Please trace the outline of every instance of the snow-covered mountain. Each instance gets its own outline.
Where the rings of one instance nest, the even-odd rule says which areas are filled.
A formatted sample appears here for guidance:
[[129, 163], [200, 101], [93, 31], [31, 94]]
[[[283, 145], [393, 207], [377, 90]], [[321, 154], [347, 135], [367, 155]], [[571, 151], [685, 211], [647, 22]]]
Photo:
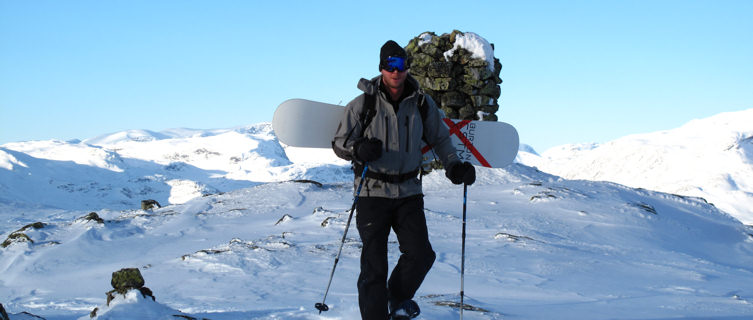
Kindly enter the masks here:
[[539, 157], [531, 154], [523, 155], [521, 162], [568, 179], [578, 179], [612, 181], [629, 186], [689, 196], [702, 197], [747, 224], [753, 224], [753, 109], [743, 111], [724, 113], [708, 118], [692, 121], [676, 129], [644, 134], [632, 135], [601, 144], [566, 145], [548, 150]]
[[[26, 319], [23, 310], [50, 319], [89, 319], [93, 308], [97, 308], [96, 319], [358, 319], [356, 280], [358, 272], [359, 236], [352, 226], [327, 301], [332, 310], [320, 315], [313, 307], [322, 297], [352, 201], [352, 174], [347, 163], [336, 159], [329, 151], [281, 147], [267, 123], [253, 126], [223, 130], [126, 131], [83, 141], [36, 141], [0, 145], [0, 240], [8, 240], [0, 249], [0, 301], [13, 319]], [[465, 285], [466, 301], [477, 309], [465, 312], [466, 319], [662, 319], [679, 318], [742, 319], [753, 315], [753, 229], [700, 198], [636, 189], [609, 182], [562, 179], [517, 162], [506, 169], [478, 169], [478, 182], [469, 188]], [[450, 184], [440, 170], [424, 177], [427, 224], [437, 260], [416, 298], [423, 309], [421, 319], [457, 319], [459, 311], [446, 305], [458, 302], [462, 203], [462, 187]], [[156, 300], [131, 292], [106, 304], [112, 272], [128, 267], [139, 268]], [[156, 199], [165, 206], [145, 212], [138, 207], [142, 199]], [[394, 234], [390, 239], [390, 262], [395, 264], [399, 250]], [[102, 221], [83, 218], [94, 210]], [[537, 156], [527, 152], [518, 159], [525, 162]]]
[[144, 130], [135, 130], [120, 132], [82, 141], [37, 141], [10, 143], [0, 146], [0, 167], [7, 170], [0, 170], [0, 202], [25, 207], [48, 207], [86, 210], [139, 208], [141, 200], [153, 199], [162, 204], [178, 204], [199, 196], [238, 189], [266, 182], [311, 178], [312, 173], [325, 182], [340, 181], [351, 174], [346, 169], [320, 171], [337, 165], [324, 162], [314, 167], [297, 165], [291, 162], [273, 134], [269, 123], [240, 128], [217, 130], [174, 129], [157, 133]]

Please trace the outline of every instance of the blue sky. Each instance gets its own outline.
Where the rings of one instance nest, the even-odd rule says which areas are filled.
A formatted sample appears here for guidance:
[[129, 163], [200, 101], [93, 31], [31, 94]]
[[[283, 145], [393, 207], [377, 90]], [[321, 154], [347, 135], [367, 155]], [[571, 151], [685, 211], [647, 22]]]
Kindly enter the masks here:
[[517, 127], [523, 143], [531, 144], [537, 151], [568, 143], [605, 142], [625, 135], [675, 128], [692, 119], [707, 117], [721, 112], [753, 109], [753, 1], [469, 1], [460, 6], [457, 1], [398, 2], [312, 1], [0, 1], [0, 143], [44, 139], [83, 139], [126, 129], [161, 130], [180, 127], [203, 129], [224, 128], [271, 121], [275, 106], [289, 98], [303, 98], [344, 105], [358, 94], [357, 79], [377, 75], [379, 47], [391, 38], [403, 45], [423, 32], [448, 33], [455, 29], [477, 33], [495, 45], [495, 55], [503, 65], [499, 118]]

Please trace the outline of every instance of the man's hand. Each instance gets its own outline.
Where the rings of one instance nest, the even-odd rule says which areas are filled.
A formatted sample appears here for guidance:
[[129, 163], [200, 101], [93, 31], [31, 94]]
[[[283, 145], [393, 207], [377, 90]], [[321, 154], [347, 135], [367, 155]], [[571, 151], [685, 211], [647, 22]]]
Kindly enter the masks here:
[[368, 162], [376, 160], [380, 158], [382, 154], [382, 141], [376, 138], [362, 138], [355, 142], [353, 147], [354, 153], [355, 158], [360, 161], [364, 162]]
[[474, 183], [476, 179], [475, 167], [471, 163], [467, 162], [456, 162], [446, 169], [446, 176], [455, 184], [459, 184], [464, 183], [470, 185]]

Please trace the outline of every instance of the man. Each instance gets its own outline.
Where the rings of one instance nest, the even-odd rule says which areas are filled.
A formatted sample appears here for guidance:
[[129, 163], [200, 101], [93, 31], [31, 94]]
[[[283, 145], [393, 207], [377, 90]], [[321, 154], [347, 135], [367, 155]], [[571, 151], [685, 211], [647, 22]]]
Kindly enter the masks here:
[[[359, 302], [362, 319], [411, 319], [420, 313], [418, 306], [412, 299], [435, 260], [435, 255], [428, 238], [421, 184], [418, 176], [422, 158], [422, 137], [432, 146], [446, 169], [446, 176], [455, 184], [475, 182], [475, 168], [469, 163], [460, 161], [450, 140], [448, 130], [442, 122], [443, 115], [429, 96], [422, 93], [416, 80], [408, 74], [407, 53], [395, 42], [390, 40], [383, 45], [380, 52], [380, 75], [371, 80], [361, 79], [358, 86], [364, 93], [349, 103], [332, 142], [333, 149], [340, 158], [353, 161], [356, 175], [354, 183], [358, 185], [365, 165], [367, 170], [363, 188], [358, 201], [356, 224], [363, 243], [361, 255], [361, 272], [358, 280]], [[390, 229], [395, 230], [402, 254], [388, 281], [387, 243]], [[428, 107], [422, 112], [419, 106], [424, 99]]]

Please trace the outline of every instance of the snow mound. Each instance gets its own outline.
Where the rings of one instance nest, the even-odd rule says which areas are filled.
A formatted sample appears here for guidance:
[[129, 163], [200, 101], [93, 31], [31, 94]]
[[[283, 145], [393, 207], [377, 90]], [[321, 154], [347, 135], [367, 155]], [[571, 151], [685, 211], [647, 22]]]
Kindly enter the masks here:
[[115, 298], [107, 304], [102, 305], [96, 308], [96, 311], [91, 314], [95, 316], [88, 315], [77, 318], [80, 320], [120, 320], [143, 319], [166, 320], [173, 320], [182, 318], [189, 319], [189, 316], [179, 311], [159, 303], [152, 297], [143, 295], [139, 290], [133, 289], [124, 294], [115, 294]]

